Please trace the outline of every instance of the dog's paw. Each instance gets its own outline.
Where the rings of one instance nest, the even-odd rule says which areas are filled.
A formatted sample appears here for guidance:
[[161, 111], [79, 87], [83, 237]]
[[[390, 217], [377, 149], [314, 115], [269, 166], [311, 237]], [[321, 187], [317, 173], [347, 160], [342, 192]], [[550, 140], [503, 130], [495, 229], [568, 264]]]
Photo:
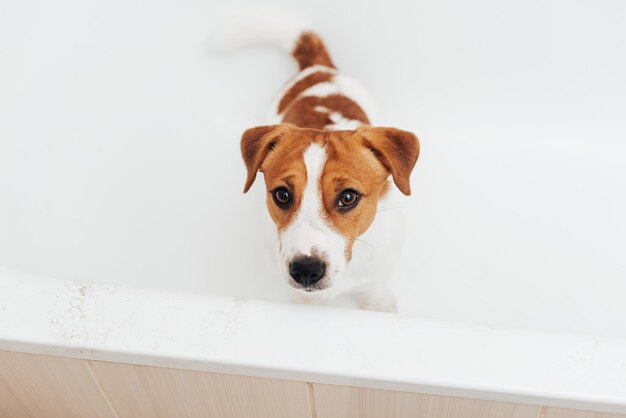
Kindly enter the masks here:
[[374, 311], [394, 313], [397, 313], [397, 308], [396, 299], [392, 292], [385, 286], [376, 286], [376, 287], [355, 293], [355, 299], [360, 309]]

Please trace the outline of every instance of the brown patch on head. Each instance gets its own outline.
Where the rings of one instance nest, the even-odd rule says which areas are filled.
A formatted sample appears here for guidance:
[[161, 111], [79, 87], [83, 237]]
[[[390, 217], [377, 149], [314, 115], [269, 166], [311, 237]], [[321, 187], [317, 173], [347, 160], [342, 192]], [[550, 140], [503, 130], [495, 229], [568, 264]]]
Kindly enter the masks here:
[[[315, 131], [290, 127], [281, 137], [275, 149], [262, 164], [261, 170], [264, 174], [267, 192], [267, 205], [269, 213], [280, 231], [289, 224], [300, 207], [307, 178], [306, 168], [302, 155], [315, 139]], [[274, 201], [271, 192], [280, 187], [286, 187], [292, 195], [293, 202], [287, 210], [277, 206]]]
[[[242, 153], [248, 169], [248, 177], [245, 190], [250, 187], [258, 170], [263, 172], [268, 193], [267, 204], [270, 215], [280, 231], [291, 223], [301, 204], [305, 186], [308, 180], [303, 155], [313, 142], [325, 148], [326, 160], [319, 182], [322, 199], [322, 212], [319, 216], [346, 239], [345, 257], [349, 261], [354, 241], [369, 228], [375, 217], [379, 199], [387, 192], [388, 186], [387, 178], [392, 175], [395, 183], [402, 192], [409, 194], [409, 176], [419, 154], [419, 145], [416, 137], [411, 133], [392, 128], [361, 128], [355, 131], [325, 131], [298, 128], [288, 124], [254, 128], [245, 132], [242, 141]], [[272, 196], [272, 191], [280, 187], [286, 187], [294, 200], [288, 208], [278, 207]], [[338, 199], [345, 190], [354, 190], [359, 196], [358, 202], [348, 209], [338, 206]]]
[[[307, 179], [303, 155], [308, 146], [315, 140], [319, 132], [314, 130], [306, 129], [300, 129], [288, 124], [265, 126], [249, 129], [243, 134], [241, 142], [242, 155], [248, 171], [247, 179], [244, 192], [248, 190], [254, 181], [257, 171], [263, 172], [268, 193], [267, 198], [267, 204], [270, 215], [280, 230], [287, 225], [300, 205], [304, 188]], [[274, 201], [271, 192], [279, 187], [285, 187], [291, 192], [293, 199], [291, 206], [286, 210], [277, 206]]]
[[[289, 106], [283, 117], [283, 122], [290, 123], [297, 126], [321, 130], [334, 123], [329, 116], [331, 112], [337, 112], [341, 114], [343, 118], [360, 121], [365, 124], [369, 123], [368, 117], [358, 104], [346, 96], [337, 94], [333, 94], [324, 97], [314, 96], [305, 96], [299, 98]], [[322, 111], [316, 110], [321, 107], [329, 111]]]
[[[375, 218], [378, 202], [385, 190], [386, 180], [389, 174], [383, 165], [364, 144], [364, 139], [354, 131], [338, 131], [327, 140], [327, 160], [321, 180], [322, 197], [328, 221], [346, 238], [347, 244], [345, 250], [345, 256], [348, 261], [351, 257], [353, 244], [357, 237], [364, 233], [369, 227]], [[356, 205], [348, 209], [342, 209], [337, 206], [339, 197], [344, 190], [355, 190], [360, 197]]]

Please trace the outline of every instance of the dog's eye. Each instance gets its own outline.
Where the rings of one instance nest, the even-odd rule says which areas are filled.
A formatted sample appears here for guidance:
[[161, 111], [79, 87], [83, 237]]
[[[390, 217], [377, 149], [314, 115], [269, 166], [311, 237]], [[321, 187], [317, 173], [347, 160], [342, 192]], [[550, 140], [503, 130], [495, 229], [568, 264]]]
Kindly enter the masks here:
[[354, 190], [350, 189], [346, 189], [340, 193], [338, 198], [337, 205], [340, 209], [346, 210], [344, 209], [349, 209], [355, 206], [359, 200], [360, 196], [359, 193]]
[[292, 198], [291, 194], [287, 188], [283, 187], [278, 187], [272, 191], [272, 195], [275, 202], [279, 207], [283, 208], [287, 208], [292, 203]]

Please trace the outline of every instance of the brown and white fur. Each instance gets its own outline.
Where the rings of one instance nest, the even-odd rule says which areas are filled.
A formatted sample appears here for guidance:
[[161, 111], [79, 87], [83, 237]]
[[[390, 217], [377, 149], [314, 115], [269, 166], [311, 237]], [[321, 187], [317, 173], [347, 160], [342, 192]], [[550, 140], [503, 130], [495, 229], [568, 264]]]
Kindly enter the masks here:
[[[369, 113], [373, 107], [368, 94], [359, 84], [339, 73], [320, 38], [295, 19], [282, 15], [260, 17], [254, 14], [238, 21], [236, 29], [231, 29], [231, 43], [238, 47], [251, 43], [267, 43], [289, 50], [299, 66], [299, 72], [285, 87], [273, 107], [271, 124], [245, 130], [241, 140], [241, 152], [248, 173], [243, 192], [249, 191], [259, 171], [263, 173], [267, 192], [267, 210], [273, 222], [279, 273], [283, 280], [294, 292], [294, 301], [323, 304], [340, 294], [351, 293], [359, 307], [373, 310], [396, 311], [395, 297], [384, 284], [393, 269], [386, 261], [394, 260], [401, 232], [385, 225], [376, 225], [378, 232], [368, 239], [366, 247], [375, 248], [372, 253], [355, 254], [355, 241], [369, 230], [382, 203], [392, 192], [391, 177], [398, 190], [406, 195], [410, 194], [409, 178], [419, 154], [419, 141], [413, 133], [394, 128], [372, 126]], [[384, 236], [377, 244], [370, 240]]]

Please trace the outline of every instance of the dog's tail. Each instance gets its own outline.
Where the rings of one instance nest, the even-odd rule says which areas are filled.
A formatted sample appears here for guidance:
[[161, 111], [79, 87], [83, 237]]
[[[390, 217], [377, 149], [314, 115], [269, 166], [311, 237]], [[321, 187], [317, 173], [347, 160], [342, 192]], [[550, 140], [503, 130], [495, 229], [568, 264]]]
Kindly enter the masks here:
[[289, 53], [295, 58], [301, 70], [314, 65], [321, 65], [334, 68], [334, 65], [323, 42], [309, 27], [304, 21], [293, 15], [280, 11], [250, 10], [236, 13], [220, 19], [215, 23], [210, 37], [211, 49], [217, 52], [225, 52], [237, 50], [253, 46], [272, 46]]

